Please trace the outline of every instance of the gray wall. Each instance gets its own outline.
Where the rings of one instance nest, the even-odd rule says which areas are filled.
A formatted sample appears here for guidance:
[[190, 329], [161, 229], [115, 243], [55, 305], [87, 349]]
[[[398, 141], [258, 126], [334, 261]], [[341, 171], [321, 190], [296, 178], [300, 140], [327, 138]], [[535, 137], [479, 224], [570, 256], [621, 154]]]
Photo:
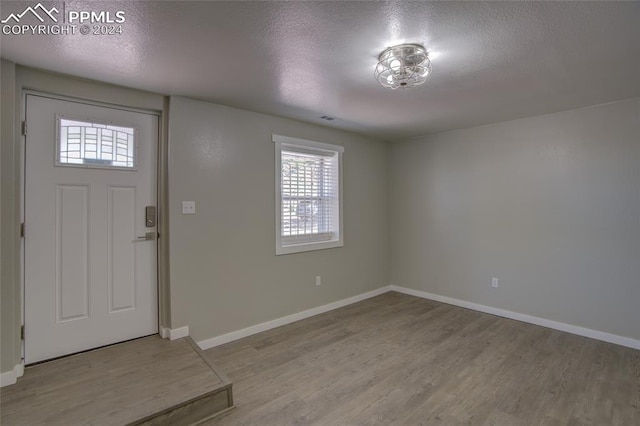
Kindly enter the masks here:
[[[393, 144], [390, 153], [392, 242], [391, 259], [393, 284], [633, 338], [640, 339], [640, 98], [614, 103], [445, 133]], [[500, 278], [500, 288], [489, 287], [492, 276]]]
[[20, 246], [19, 233], [19, 188], [18, 171], [16, 165], [19, 161], [20, 152], [15, 142], [16, 104], [15, 75], [15, 64], [3, 59], [1, 63], [0, 74], [1, 91], [0, 108], [0, 175], [1, 179], [0, 192], [0, 333], [0, 372], [11, 371], [20, 360], [21, 352], [19, 330], [21, 322], [21, 311], [19, 302], [20, 290], [19, 251]]
[[[195, 340], [209, 338], [386, 286], [389, 282], [388, 197], [387, 144], [333, 129], [173, 96], [170, 103], [169, 140], [169, 194], [171, 231], [170, 256], [172, 328], [188, 325]], [[275, 187], [274, 145], [271, 140], [272, 133], [345, 146], [344, 161], [344, 247], [282, 256], [275, 256]], [[196, 215], [181, 215], [182, 200], [196, 201]], [[315, 287], [316, 275], [322, 275], [322, 286]]]

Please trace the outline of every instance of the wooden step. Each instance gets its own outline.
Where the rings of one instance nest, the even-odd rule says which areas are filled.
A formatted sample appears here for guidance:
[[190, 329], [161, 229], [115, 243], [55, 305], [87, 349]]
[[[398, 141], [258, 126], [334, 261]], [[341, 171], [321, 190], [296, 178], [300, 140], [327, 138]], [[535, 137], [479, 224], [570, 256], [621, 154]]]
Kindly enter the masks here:
[[232, 384], [224, 374], [219, 371], [190, 337], [173, 341], [165, 340], [156, 335], [114, 345], [32, 366], [26, 368], [24, 376], [14, 385], [2, 388], [0, 392], [0, 424], [5, 425], [167, 425], [184, 426], [197, 424], [233, 408]]

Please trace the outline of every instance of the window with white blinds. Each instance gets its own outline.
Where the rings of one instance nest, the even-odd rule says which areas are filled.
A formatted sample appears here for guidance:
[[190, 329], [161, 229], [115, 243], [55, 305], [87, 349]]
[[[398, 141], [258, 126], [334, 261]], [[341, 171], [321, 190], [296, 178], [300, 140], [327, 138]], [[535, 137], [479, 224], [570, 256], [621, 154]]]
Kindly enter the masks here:
[[283, 254], [342, 246], [341, 173], [343, 147], [276, 135], [272, 135], [276, 146], [276, 254]]

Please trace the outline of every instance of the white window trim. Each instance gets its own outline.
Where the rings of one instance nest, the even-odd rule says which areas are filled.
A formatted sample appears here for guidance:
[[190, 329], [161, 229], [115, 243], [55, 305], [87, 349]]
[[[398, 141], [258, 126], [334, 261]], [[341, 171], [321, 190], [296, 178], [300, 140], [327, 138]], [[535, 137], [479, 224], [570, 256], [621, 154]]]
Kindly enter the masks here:
[[[275, 145], [275, 206], [276, 216], [275, 221], [276, 227], [276, 255], [280, 255], [303, 252], [340, 247], [344, 246], [343, 217], [343, 156], [344, 148], [340, 146], [273, 134], [272, 139]], [[338, 238], [326, 241], [306, 242], [299, 244], [291, 244], [283, 246], [282, 228], [281, 181], [281, 172], [282, 168], [281, 159], [281, 150], [288, 145], [300, 147], [306, 147], [338, 154], [338, 193], [339, 211], [338, 218], [339, 222], [338, 229]]]

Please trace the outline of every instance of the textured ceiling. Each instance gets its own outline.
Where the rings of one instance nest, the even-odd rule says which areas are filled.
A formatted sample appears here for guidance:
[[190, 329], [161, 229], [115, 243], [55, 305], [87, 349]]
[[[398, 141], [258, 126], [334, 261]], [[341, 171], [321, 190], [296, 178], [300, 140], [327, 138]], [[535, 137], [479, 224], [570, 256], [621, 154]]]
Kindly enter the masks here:
[[[205, 1], [41, 2], [68, 11], [124, 11], [126, 18], [120, 35], [1, 35], [1, 53], [4, 58], [29, 66], [161, 93], [194, 97], [241, 108], [328, 125], [386, 139], [398, 139], [640, 96], [640, 2], [209, 2]], [[423, 43], [432, 56], [433, 72], [426, 84], [417, 88], [394, 91], [380, 87], [372, 76], [378, 54], [388, 46], [402, 42]], [[1, 19], [37, 3], [1, 1], [0, 10]], [[320, 119], [323, 114], [336, 118], [331, 123]]]

